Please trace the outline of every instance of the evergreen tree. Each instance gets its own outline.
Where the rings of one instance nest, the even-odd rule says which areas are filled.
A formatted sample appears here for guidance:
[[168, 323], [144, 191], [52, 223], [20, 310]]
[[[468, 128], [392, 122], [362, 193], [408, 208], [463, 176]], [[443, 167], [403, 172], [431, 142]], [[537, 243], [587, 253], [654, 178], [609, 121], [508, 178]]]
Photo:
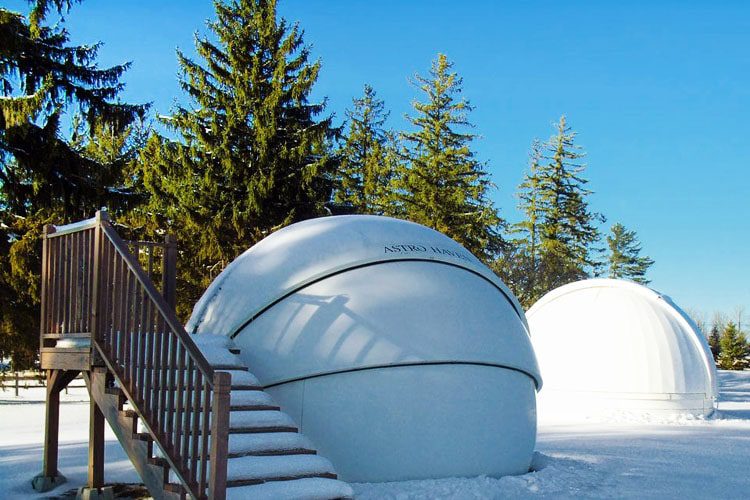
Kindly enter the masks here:
[[647, 284], [651, 281], [645, 277], [647, 271], [654, 262], [652, 259], [646, 256], [640, 256], [642, 248], [635, 231], [627, 230], [621, 223], [616, 223], [611, 228], [611, 235], [607, 235], [607, 241], [610, 253], [607, 260], [608, 266], [608, 273], [610, 278], [620, 278], [629, 279], [638, 283]]
[[462, 81], [445, 55], [440, 54], [433, 63], [428, 77], [416, 76], [414, 85], [426, 95], [426, 102], [413, 102], [415, 115], [407, 117], [416, 130], [404, 134], [406, 164], [401, 168], [394, 184], [403, 217], [437, 230], [459, 242], [479, 258], [489, 262], [496, 256], [504, 243], [499, 233], [505, 224], [488, 198], [488, 192], [492, 185], [487, 174], [471, 148], [476, 135], [465, 130], [472, 128], [467, 115], [473, 109], [467, 100], [461, 97]]
[[750, 352], [748, 348], [748, 344], [743, 334], [737, 328], [736, 324], [730, 321], [726, 326], [722, 333], [720, 340], [720, 346], [721, 350], [718, 361], [718, 367], [722, 369], [731, 370], [744, 370], [748, 365], [747, 357]]
[[530, 167], [519, 187], [519, 208], [525, 218], [513, 226], [513, 249], [507, 252], [493, 264], [495, 271], [511, 288], [525, 307], [529, 307], [548, 291], [564, 284], [588, 277], [597, 269], [595, 254], [599, 251], [595, 246], [599, 238], [596, 224], [604, 220], [602, 216], [589, 210], [586, 198], [592, 192], [585, 187], [587, 182], [582, 176], [585, 167], [578, 162], [584, 155], [575, 143], [575, 133], [571, 130], [563, 116], [556, 126], [556, 133], [545, 144], [534, 140], [530, 156]]
[[602, 216], [590, 210], [586, 198], [593, 192], [585, 187], [588, 182], [582, 175], [586, 167], [577, 161], [586, 156], [575, 143], [576, 134], [568, 125], [564, 115], [556, 125], [556, 132], [544, 146], [543, 162], [539, 165], [537, 186], [539, 190], [538, 209], [541, 215], [539, 225], [540, 251], [540, 263], [537, 275], [538, 289], [543, 293], [567, 283], [586, 278], [596, 269], [595, 248], [599, 235], [596, 224], [605, 220]]
[[492, 268], [511, 289], [524, 307], [528, 308], [541, 296], [542, 292], [538, 278], [540, 259], [540, 224], [544, 215], [541, 209], [540, 200], [540, 188], [541, 180], [539, 175], [540, 163], [543, 157], [542, 144], [536, 139], [532, 144], [529, 160], [529, 170], [525, 175], [523, 182], [519, 186], [519, 209], [524, 215], [524, 219], [512, 226], [513, 239], [506, 249], [502, 256], [493, 263]]
[[[128, 64], [101, 69], [95, 62], [100, 44], [75, 46], [69, 43], [69, 34], [60, 24], [50, 27], [45, 24], [46, 15], [54, 8], [62, 16], [72, 3], [65, 0], [39, 1], [33, 2], [29, 19], [0, 7], [0, 177], [0, 356], [12, 354], [17, 366], [27, 365], [34, 359], [38, 344], [38, 289], [41, 247], [39, 238], [43, 224], [67, 222], [91, 216], [101, 205], [122, 206], [129, 200], [128, 191], [116, 188], [124, 182], [119, 162], [100, 161], [83, 153], [75, 134], [91, 134], [95, 127], [109, 126], [119, 134], [147, 110], [147, 106], [123, 104], [117, 99], [122, 88], [120, 80]], [[74, 135], [64, 135], [59, 126], [71, 112], [80, 116]]]
[[343, 145], [339, 152], [341, 163], [339, 184], [334, 197], [335, 202], [349, 208], [356, 213], [371, 214], [382, 214], [387, 212], [390, 204], [389, 195], [389, 186], [396, 162], [393, 134], [383, 128], [389, 113], [385, 111], [384, 102], [377, 98], [376, 93], [370, 85], [365, 85], [363, 97], [353, 100], [353, 109], [345, 111], [349, 122]]
[[190, 306], [210, 282], [211, 270], [228, 262], [261, 238], [290, 223], [325, 213], [325, 205], [331, 198], [338, 160], [330, 153], [331, 142], [339, 132], [329, 116], [318, 119], [325, 111], [325, 102], [311, 103], [309, 97], [319, 72], [320, 62], [310, 62], [310, 53], [299, 27], [277, 17], [276, 0], [238, 0], [215, 3], [217, 19], [208, 24], [214, 36], [196, 39], [196, 50], [203, 62], [193, 61], [178, 51], [182, 87], [192, 102], [191, 108], [180, 106], [163, 122], [179, 139], [175, 140], [154, 136], [146, 147], [140, 174], [154, 201], [149, 210], [160, 217], [159, 226], [169, 225], [183, 250], [178, 286], [179, 314], [186, 316]]
[[711, 329], [710, 333], [708, 337], [708, 343], [714, 359], [714, 361], [718, 363], [721, 353], [721, 335], [718, 327], [715, 323]]

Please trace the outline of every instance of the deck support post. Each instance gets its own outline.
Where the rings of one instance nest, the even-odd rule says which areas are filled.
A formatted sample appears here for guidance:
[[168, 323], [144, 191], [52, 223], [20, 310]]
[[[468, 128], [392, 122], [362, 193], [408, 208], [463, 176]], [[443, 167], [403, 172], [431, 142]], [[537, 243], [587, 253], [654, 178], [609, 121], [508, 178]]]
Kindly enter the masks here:
[[47, 375], [46, 400], [45, 432], [43, 462], [43, 471], [32, 480], [32, 486], [36, 491], [43, 492], [53, 489], [65, 482], [66, 478], [59, 473], [58, 468], [59, 415], [59, 407], [60, 393], [80, 372], [73, 370], [48, 370]]
[[88, 487], [94, 489], [102, 488], [104, 481], [104, 416], [92, 396], [90, 402], [90, 423], [89, 442], [88, 465]]

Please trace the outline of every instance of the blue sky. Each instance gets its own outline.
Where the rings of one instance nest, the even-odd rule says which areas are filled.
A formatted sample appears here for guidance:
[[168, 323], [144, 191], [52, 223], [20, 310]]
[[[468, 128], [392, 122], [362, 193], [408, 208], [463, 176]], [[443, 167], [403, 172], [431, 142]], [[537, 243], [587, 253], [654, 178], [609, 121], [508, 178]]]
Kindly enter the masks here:
[[[643, 2], [525, 1], [509, 2], [280, 0], [280, 13], [290, 21], [299, 21], [315, 56], [324, 64], [314, 95], [329, 98], [329, 108], [341, 120], [353, 97], [359, 96], [365, 83], [372, 85], [391, 111], [390, 127], [403, 130], [412, 99], [421, 98], [407, 80], [415, 73], [425, 74], [438, 51], [447, 54], [464, 80], [464, 94], [476, 108], [471, 117], [481, 138], [475, 145], [499, 189], [492, 196], [506, 218], [517, 221], [515, 190], [522, 177], [531, 140], [548, 138], [559, 115], [566, 114], [585, 151], [592, 206], [608, 218], [604, 231], [615, 221], [637, 231], [646, 253], [657, 261], [650, 274], [653, 287], [672, 296], [682, 307], [699, 309], [709, 316], [716, 310], [730, 312], [738, 306], [750, 306], [750, 209], [750, 149], [746, 145], [750, 134], [750, 4], [738, 1], [679, 1]], [[192, 54], [192, 33], [205, 30], [204, 19], [214, 16], [210, 1], [185, 0], [116, 2], [88, 0], [73, 8], [66, 21], [75, 42], [104, 41], [100, 59], [103, 65], [132, 60], [133, 66], [126, 76], [126, 100], [153, 102], [155, 113], [168, 113], [173, 100], [182, 98], [177, 82], [176, 47]], [[26, 12], [26, 1], [4, 1], [7, 7]]]

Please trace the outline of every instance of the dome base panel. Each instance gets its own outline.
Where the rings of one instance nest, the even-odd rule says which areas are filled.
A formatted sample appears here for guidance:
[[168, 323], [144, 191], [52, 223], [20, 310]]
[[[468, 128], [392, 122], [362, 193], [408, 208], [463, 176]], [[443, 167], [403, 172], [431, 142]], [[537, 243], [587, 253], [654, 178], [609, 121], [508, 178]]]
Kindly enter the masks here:
[[285, 384], [267, 389], [278, 403], [297, 421], [301, 430], [335, 466], [340, 478], [352, 482], [378, 482], [486, 475], [494, 477], [526, 473], [529, 469], [536, 438], [535, 382], [527, 375], [513, 370], [475, 365], [422, 365], [372, 369], [334, 374]]
[[682, 417], [704, 418], [710, 416], [715, 410], [714, 401], [703, 394], [618, 393], [569, 391], [547, 389], [538, 395], [538, 413], [540, 421], [551, 421], [565, 419], [592, 418], [607, 418], [626, 417], [635, 418], [652, 416], [658, 419], [662, 418], [666, 419]]

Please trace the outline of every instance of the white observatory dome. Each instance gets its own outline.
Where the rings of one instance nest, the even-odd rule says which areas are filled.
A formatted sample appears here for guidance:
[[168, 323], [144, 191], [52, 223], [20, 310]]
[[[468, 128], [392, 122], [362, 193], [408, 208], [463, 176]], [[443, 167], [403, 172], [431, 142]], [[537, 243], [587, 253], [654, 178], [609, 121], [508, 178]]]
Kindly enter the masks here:
[[541, 418], [562, 413], [595, 414], [618, 412], [707, 415], [713, 411], [717, 390], [716, 368], [706, 340], [696, 325], [670, 298], [646, 287], [629, 281], [606, 279], [590, 279], [569, 284], [551, 291], [534, 304], [527, 314], [534, 347], [545, 382], [545, 388], [539, 396], [539, 410]]
[[377, 216], [336, 216], [305, 221], [277, 231], [241, 255], [218, 276], [195, 307], [187, 328], [191, 333], [225, 335], [234, 339], [250, 369], [323, 454], [332, 461], [343, 480], [365, 482], [460, 476], [521, 474], [528, 471], [536, 438], [535, 391], [542, 385], [522, 308], [500, 280], [464, 248], [446, 236], [418, 224]]

